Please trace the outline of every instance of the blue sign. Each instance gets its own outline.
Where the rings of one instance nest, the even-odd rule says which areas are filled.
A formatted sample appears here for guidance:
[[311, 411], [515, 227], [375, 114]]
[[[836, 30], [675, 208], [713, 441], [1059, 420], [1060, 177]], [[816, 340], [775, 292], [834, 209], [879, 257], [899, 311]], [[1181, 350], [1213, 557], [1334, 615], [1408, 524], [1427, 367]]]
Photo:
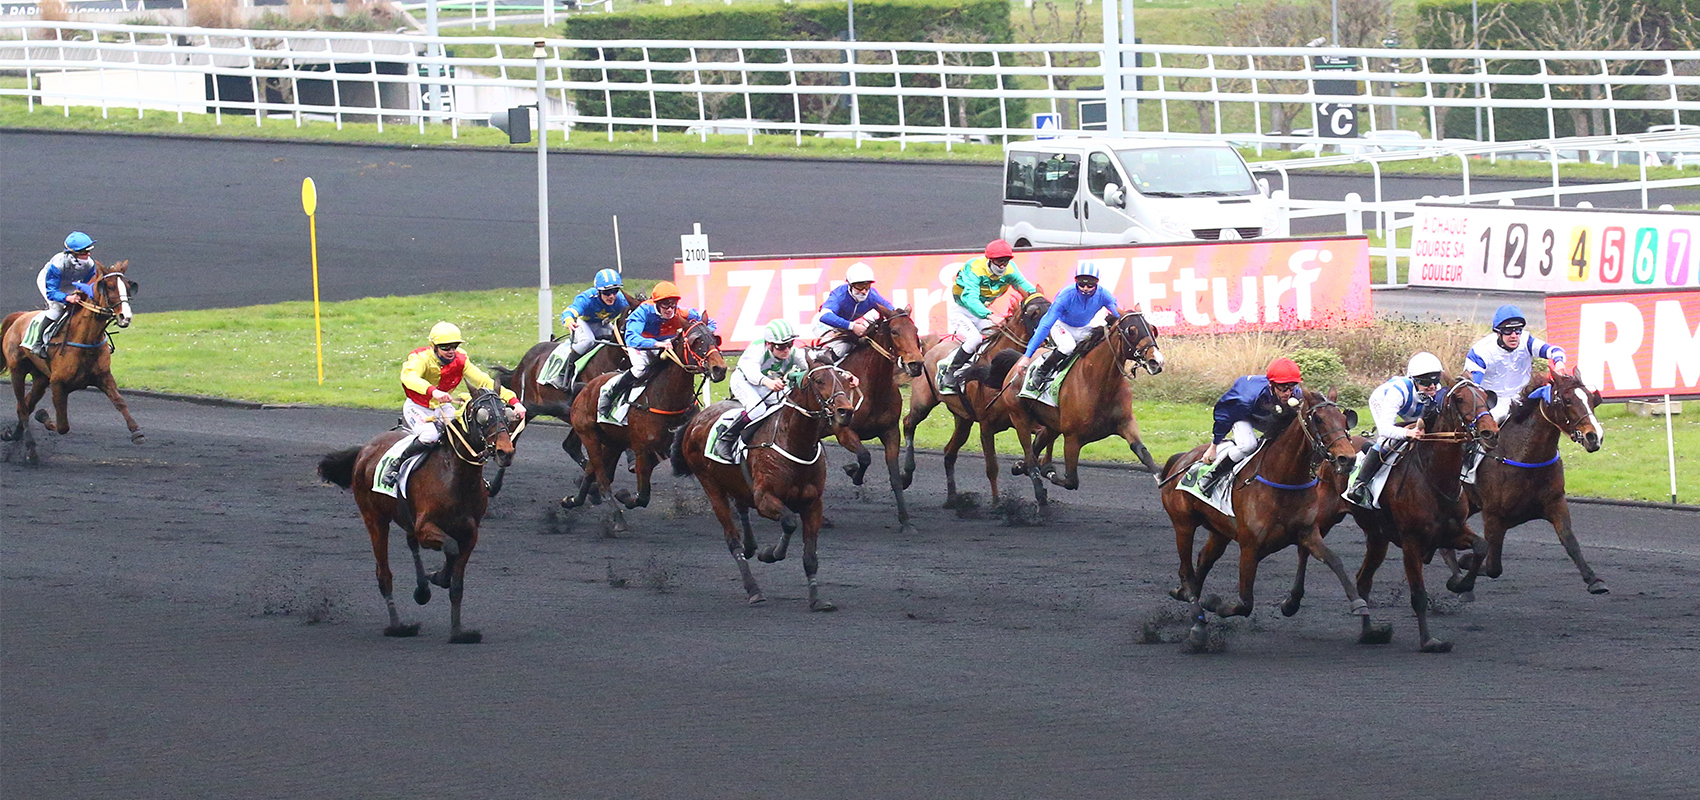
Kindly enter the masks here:
[[[1033, 113], [1033, 128], [1040, 133], [1035, 135], [1035, 140], [1043, 140], [1056, 138], [1055, 134], [1061, 131], [1061, 114], [1055, 112]], [[1045, 135], [1048, 131], [1049, 135]]]

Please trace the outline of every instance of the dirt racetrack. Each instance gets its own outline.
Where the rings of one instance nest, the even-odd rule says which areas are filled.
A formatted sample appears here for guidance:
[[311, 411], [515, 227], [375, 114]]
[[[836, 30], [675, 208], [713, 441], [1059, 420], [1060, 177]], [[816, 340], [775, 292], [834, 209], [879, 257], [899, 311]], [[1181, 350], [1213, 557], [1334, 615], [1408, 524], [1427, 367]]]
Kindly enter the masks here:
[[[75, 395], [70, 437], [45, 439], [41, 467], [0, 464], [0, 703], [0, 790], [6, 798], [938, 798], [1700, 797], [1700, 630], [1700, 514], [1577, 505], [1578, 532], [1612, 594], [1589, 596], [1548, 528], [1537, 523], [1512, 532], [1505, 578], [1484, 582], [1469, 605], [1446, 594], [1434, 568], [1428, 584], [1442, 596], [1434, 630], [1457, 646], [1451, 655], [1418, 655], [1398, 563], [1386, 564], [1371, 602], [1396, 631], [1392, 646], [1363, 647], [1334, 577], [1313, 568], [1304, 612], [1288, 620], [1275, 611], [1297, 563], [1292, 550], [1264, 562], [1255, 617], [1219, 627], [1219, 652], [1189, 656], [1178, 643], [1140, 644], [1148, 625], [1165, 641], [1184, 633], [1180, 604], [1168, 600], [1177, 556], [1148, 475], [1089, 469], [1077, 493], [1059, 491], [1044, 525], [1015, 527], [989, 513], [972, 520], [943, 509], [938, 459], [925, 457], [912, 495], [921, 533], [899, 538], [888, 492], [872, 485], [864, 502], [836, 468], [847, 459], [835, 448], [821, 553], [823, 592], [841, 611], [810, 615], [799, 557], [755, 568], [770, 602], [750, 608], [698, 487], [662, 476], [654, 508], [630, 512], [631, 532], [605, 537], [600, 509], [558, 512], [572, 469], [557, 446], [561, 428], [529, 430], [468, 569], [466, 617], [485, 643], [447, 645], [447, 593], [420, 609], [397, 580], [404, 619], [425, 623], [420, 638], [386, 640], [368, 544], [350, 495], [316, 481], [316, 457], [383, 431], [394, 415], [329, 409], [248, 410], [133, 397], [148, 442], [133, 447], [102, 396]], [[1353, 570], [1362, 551], [1361, 534], [1348, 523], [1329, 536]], [[1235, 574], [1232, 550], [1209, 580], [1209, 591], [1231, 593]], [[985, 487], [976, 456], [959, 473], [970, 490]], [[778, 525], [758, 520], [758, 537], [773, 542]]]

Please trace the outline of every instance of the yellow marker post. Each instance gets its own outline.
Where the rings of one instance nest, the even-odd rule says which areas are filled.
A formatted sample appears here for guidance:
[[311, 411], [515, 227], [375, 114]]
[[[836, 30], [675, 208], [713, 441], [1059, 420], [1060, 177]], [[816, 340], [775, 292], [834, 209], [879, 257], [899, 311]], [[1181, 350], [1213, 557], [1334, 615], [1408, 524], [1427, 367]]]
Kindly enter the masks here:
[[309, 218], [311, 249], [312, 272], [318, 383], [322, 386], [324, 377], [321, 326], [320, 321], [318, 267], [316, 235], [316, 212], [317, 200], [316, 187], [312, 177], [304, 178], [301, 192], [302, 204], [305, 212]]

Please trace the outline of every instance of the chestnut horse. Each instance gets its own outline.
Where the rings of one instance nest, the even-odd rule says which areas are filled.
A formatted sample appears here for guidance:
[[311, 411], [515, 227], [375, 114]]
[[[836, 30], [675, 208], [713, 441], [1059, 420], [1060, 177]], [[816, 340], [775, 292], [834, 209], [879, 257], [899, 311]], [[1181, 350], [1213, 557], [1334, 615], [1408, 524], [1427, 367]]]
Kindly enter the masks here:
[[836, 438], [844, 448], [856, 454], [857, 463], [844, 465], [844, 469], [856, 486], [861, 486], [872, 456], [863, 443], [866, 438], [879, 438], [884, 448], [890, 486], [895, 496], [899, 521], [903, 534], [914, 533], [903, 494], [907, 483], [899, 471], [898, 459], [903, 440], [900, 428], [904, 400], [896, 378], [896, 370], [902, 368], [913, 378], [921, 376], [924, 354], [920, 345], [918, 331], [908, 308], [889, 312], [882, 310], [880, 320], [872, 324], [851, 351], [839, 362], [839, 366], [859, 381], [859, 400], [850, 424], [836, 429]]
[[[125, 329], [133, 322], [129, 299], [140, 287], [126, 275], [127, 260], [107, 266], [96, 263], [89, 297], [64, 309], [70, 316], [54, 341], [47, 344], [48, 359], [43, 360], [20, 345], [31, 319], [45, 311], [26, 311], [9, 314], [0, 325], [0, 344], [17, 401], [17, 422], [12, 430], [0, 436], [1, 441], [23, 441], [27, 463], [38, 463], [36, 444], [28, 424], [29, 416], [50, 388], [55, 414], [52, 422], [44, 409], [35, 414], [50, 433], [69, 434], [67, 399], [69, 392], [98, 386], [125, 420], [134, 444], [146, 440], [120, 393], [111, 372], [112, 326]], [[31, 381], [26, 393], [25, 380]]]
[[[1402, 458], [1390, 470], [1377, 510], [1353, 505], [1350, 512], [1366, 536], [1366, 553], [1356, 581], [1359, 595], [1368, 598], [1377, 571], [1391, 543], [1399, 545], [1410, 592], [1410, 604], [1417, 617], [1421, 653], [1449, 653], [1452, 645], [1431, 636], [1428, 627], [1428, 599], [1422, 567], [1441, 549], [1470, 550], [1475, 556], [1465, 574], [1447, 580], [1448, 589], [1460, 593], [1471, 590], [1487, 553], [1487, 544], [1467, 525], [1468, 509], [1460, 476], [1465, 444], [1470, 438], [1491, 449], [1499, 428], [1491, 417], [1492, 393], [1466, 379], [1459, 379], [1441, 398], [1440, 409], [1422, 420], [1424, 432], [1406, 443]], [[1365, 616], [1363, 643], [1386, 643]]]
[[907, 442], [903, 484], [907, 489], [915, 470], [915, 430], [942, 401], [954, 415], [955, 429], [944, 449], [944, 465], [947, 481], [946, 508], [955, 507], [958, 501], [955, 473], [957, 455], [975, 424], [980, 424], [981, 443], [993, 505], [999, 502], [995, 434], [1011, 427], [1007, 411], [992, 404], [998, 394], [997, 387], [985, 383], [992, 358], [1004, 347], [1024, 349], [1039, 321], [1049, 309], [1051, 302], [1037, 291], [1022, 301], [1018, 309], [987, 335], [971, 366], [965, 368], [961, 393], [940, 395], [934, 383], [939, 361], [951, 355], [955, 349], [951, 340], [943, 340], [928, 351], [923, 362], [923, 380], [911, 382], [909, 412], [903, 421], [903, 432]]
[[[1020, 471], [1032, 479], [1036, 501], [1042, 505], [1049, 501], [1042, 477], [1068, 490], [1078, 489], [1078, 459], [1083, 445], [1114, 435], [1121, 436], [1149, 473], [1158, 473], [1157, 466], [1141, 440], [1132, 408], [1130, 381], [1141, 367], [1154, 376], [1163, 370], [1164, 358], [1157, 343], [1158, 332], [1137, 309], [1126, 313], [1113, 323], [1093, 330], [1079, 345], [1080, 353], [1056, 390], [1057, 407], [1019, 396], [1026, 369], [1008, 372], [996, 402], [1006, 410], [1022, 447], [1024, 460]], [[1047, 453], [1058, 436], [1064, 438], [1066, 478], [1059, 478], [1048, 459], [1041, 466], [1038, 454]]]
[[[1160, 499], [1173, 525], [1180, 562], [1180, 586], [1169, 593], [1177, 600], [1194, 603], [1191, 643], [1197, 649], [1205, 639], [1205, 610], [1223, 617], [1249, 616], [1253, 607], [1253, 590], [1260, 561], [1293, 545], [1323, 560], [1340, 580], [1354, 613], [1368, 617], [1368, 605], [1358, 594], [1339, 557], [1324, 542], [1323, 518], [1334, 511], [1330, 525], [1342, 518], [1335, 475], [1349, 469], [1357, 454], [1350, 431], [1357, 421], [1356, 411], [1340, 409], [1332, 396], [1326, 399], [1314, 392], [1305, 392], [1297, 409], [1283, 415], [1234, 478], [1233, 517], [1228, 517], [1192, 493], [1177, 488], [1177, 479], [1209, 450], [1206, 444], [1173, 456], [1163, 466]], [[1228, 606], [1213, 595], [1200, 601], [1204, 580], [1231, 540], [1239, 544], [1239, 604]], [[1194, 535], [1200, 525], [1210, 533], [1193, 566]], [[1281, 607], [1288, 617], [1297, 612], [1302, 583]], [[1326, 481], [1320, 470], [1325, 465], [1331, 467]]]
[[[716, 419], [736, 405], [732, 400], [718, 403], [688, 420], [674, 441], [671, 458], [676, 476], [696, 475], [723, 529], [726, 543], [738, 567], [749, 604], [765, 601], [747, 560], [754, 556], [766, 564], [783, 560], [793, 534], [801, 524], [804, 551], [803, 560], [811, 611], [834, 611], [836, 607], [819, 596], [817, 545], [823, 518], [822, 496], [827, 475], [822, 437], [851, 424], [854, 411], [849, 373], [829, 364], [811, 361], [807, 373], [793, 378], [782, 408], [763, 421], [752, 439], [742, 465], [723, 464], [706, 458], [705, 448]], [[759, 552], [749, 519], [750, 508], [782, 525], [783, 539]], [[735, 505], [742, 522], [742, 538], [733, 527], [732, 510]]]
[[[496, 382], [514, 392], [527, 410], [527, 422], [544, 415], [552, 416], [570, 424], [571, 403], [583, 386], [586, 376], [593, 377], [630, 368], [629, 358], [621, 345], [605, 345], [593, 354], [582, 370], [575, 374], [571, 387], [565, 391], [539, 381], [539, 372], [561, 341], [553, 340], [536, 344], [523, 355], [518, 365], [512, 370], [499, 366], [492, 366], [489, 371]], [[570, 427], [560, 446], [580, 467], [584, 467], [585, 459], [577, 432]], [[499, 469], [490, 483], [492, 496], [498, 493], [505, 477], [505, 467]]]
[[[514, 451], [513, 439], [524, 426], [524, 420], [511, 414], [496, 392], [475, 388], [469, 401], [444, 432], [444, 443], [433, 451], [407, 476], [404, 501], [373, 490], [374, 475], [383, 456], [406, 432], [388, 431], [361, 447], [334, 452], [322, 458], [317, 469], [321, 479], [353, 492], [372, 543], [378, 586], [390, 616], [385, 636], [410, 637], [419, 633], [419, 623], [402, 624], [392, 597], [393, 578], [389, 564], [389, 529], [392, 521], [405, 532], [417, 574], [414, 601], [423, 606], [431, 597], [430, 583], [450, 590], [450, 643], [478, 643], [482, 634], [461, 628], [461, 611], [466, 565], [478, 541], [478, 530], [489, 500], [482, 474], [484, 464], [493, 458], [501, 468], [511, 464]], [[444, 553], [443, 568], [426, 575], [421, 557], [421, 546]]]
[[1471, 513], [1481, 512], [1484, 536], [1490, 549], [1482, 572], [1492, 579], [1502, 575], [1502, 553], [1506, 530], [1540, 518], [1549, 521], [1591, 594], [1608, 594], [1609, 588], [1587, 563], [1573, 530], [1565, 493], [1564, 465], [1559, 454], [1559, 435], [1564, 433], [1590, 453], [1598, 451], [1603, 441], [1603, 429], [1593, 412], [1602, 399], [1573, 374], [1558, 373], [1525, 388], [1500, 430], [1497, 448], [1481, 461], [1474, 484], [1467, 484]]
[[[647, 385], [633, 402], [624, 425], [603, 424], [596, 418], [601, 387], [614, 375], [606, 374], [591, 378], [574, 398], [570, 420], [585, 448], [586, 467], [576, 496], [562, 498], [562, 508], [574, 508], [582, 505], [594, 485], [600, 493], [592, 500], [599, 505], [602, 497], [613, 497], [628, 509], [648, 506], [653, 469], [666, 454], [673, 432], [698, 409], [695, 377], [706, 374], [713, 383], [724, 380], [728, 368], [719, 348], [720, 340], [706, 321], [692, 321], [661, 350], [661, 358], [652, 366]], [[613, 472], [622, 453], [629, 450], [633, 453], [639, 493], [634, 497], [626, 490], [612, 491]], [[624, 529], [623, 511], [614, 508], [615, 529]]]

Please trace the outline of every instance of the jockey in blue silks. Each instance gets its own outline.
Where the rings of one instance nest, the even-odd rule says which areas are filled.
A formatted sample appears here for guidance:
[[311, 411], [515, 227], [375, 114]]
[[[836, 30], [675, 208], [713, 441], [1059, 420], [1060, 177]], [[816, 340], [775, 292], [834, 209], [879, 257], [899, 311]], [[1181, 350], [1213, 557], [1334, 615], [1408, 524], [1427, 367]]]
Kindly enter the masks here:
[[1200, 491], [1207, 495], [1216, 481], [1232, 471], [1233, 465], [1254, 453], [1263, 435], [1271, 429], [1275, 421], [1302, 402], [1301, 371], [1296, 362], [1285, 357], [1274, 359], [1266, 369], [1266, 374], [1241, 376], [1215, 404], [1212, 443], [1200, 460], [1214, 465], [1200, 485]]
[[39, 340], [23, 343], [39, 358], [47, 358], [46, 346], [70, 317], [66, 309], [92, 294], [92, 288], [88, 282], [95, 276], [96, 264], [90, 253], [96, 241], [82, 231], [73, 231], [64, 241], [64, 250], [50, 259], [38, 274], [38, 287], [46, 302], [45, 315], [49, 322], [42, 332]]
[[571, 352], [565, 372], [554, 383], [563, 390], [572, 385], [574, 364], [578, 359], [593, 348], [598, 341], [617, 342], [616, 326], [619, 316], [632, 306], [622, 290], [621, 274], [612, 269], [602, 269], [595, 274], [592, 287], [579, 293], [561, 314], [561, 323], [569, 330], [571, 337]]
[[1049, 375], [1073, 354], [1077, 345], [1095, 328], [1102, 327], [1106, 319], [1119, 318], [1121, 314], [1114, 296], [1106, 289], [1099, 288], [1100, 270], [1094, 263], [1082, 262], [1076, 267], [1075, 284], [1058, 291], [1051, 306], [1038, 324], [1021, 359], [1017, 361], [1012, 371], [1025, 367], [1037, 351], [1048, 339], [1054, 347], [1050, 355], [1037, 366], [1041, 379]]
[[1441, 401], [1440, 392], [1443, 368], [1439, 358], [1428, 352], [1418, 352], [1409, 360], [1406, 375], [1391, 377], [1371, 393], [1368, 402], [1370, 414], [1375, 423], [1376, 436], [1374, 444], [1365, 454], [1356, 478], [1343, 495], [1349, 501], [1370, 482], [1380, 467], [1385, 453], [1393, 444], [1419, 435], [1421, 419], [1436, 408]]
[[1533, 358], [1547, 359], [1555, 370], [1561, 370], [1566, 362], [1566, 354], [1563, 349], [1524, 332], [1526, 321], [1520, 309], [1513, 305], [1503, 305], [1496, 310], [1492, 324], [1493, 333], [1475, 343], [1466, 355], [1465, 369], [1471, 380], [1496, 393], [1497, 400], [1491, 412], [1495, 422], [1504, 422], [1514, 400], [1531, 379]]
[[881, 310], [889, 312], [894, 308], [874, 287], [875, 275], [871, 267], [858, 261], [847, 270], [845, 283], [833, 289], [820, 307], [819, 324], [816, 332], [819, 348], [835, 363], [841, 360], [851, 351], [873, 322], [879, 319]]
[[[682, 295], [676, 285], [669, 281], [660, 281], [652, 288], [650, 300], [632, 309], [626, 320], [624, 344], [632, 365], [630, 369], [620, 373], [610, 381], [612, 385], [602, 397], [597, 410], [600, 417], [608, 417], [616, 400], [635, 382], [643, 380], [673, 338], [684, 332], [688, 322], [704, 320], [703, 315], [697, 309], [679, 309]], [[716, 325], [710, 320], [706, 322], [713, 331]]]

